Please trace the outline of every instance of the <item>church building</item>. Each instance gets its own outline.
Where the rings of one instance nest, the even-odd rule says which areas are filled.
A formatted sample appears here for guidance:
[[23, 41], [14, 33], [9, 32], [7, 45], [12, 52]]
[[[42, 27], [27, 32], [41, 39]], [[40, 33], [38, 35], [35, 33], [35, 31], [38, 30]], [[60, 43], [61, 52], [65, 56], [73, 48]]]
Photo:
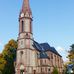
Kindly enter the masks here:
[[31, 8], [30, 7], [29, 0], [23, 0], [23, 3], [22, 8], [19, 15], [19, 29], [18, 40], [17, 38], [18, 42], [18, 47], [16, 53], [16, 63], [15, 70], [15, 74], [52, 74], [54, 67], [57, 67], [59, 74], [62, 74], [63, 68], [63, 63], [62, 56], [58, 53], [54, 47], [52, 47], [47, 43], [38, 43], [38, 42], [34, 40], [33, 36], [32, 27], [32, 21], [33, 21]]

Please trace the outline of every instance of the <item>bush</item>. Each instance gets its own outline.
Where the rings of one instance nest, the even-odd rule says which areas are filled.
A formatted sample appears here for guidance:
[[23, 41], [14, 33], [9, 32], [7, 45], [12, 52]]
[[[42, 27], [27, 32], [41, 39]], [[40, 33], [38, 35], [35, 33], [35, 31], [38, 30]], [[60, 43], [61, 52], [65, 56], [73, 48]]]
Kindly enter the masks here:
[[58, 71], [57, 67], [54, 67], [53, 72], [53, 74], [59, 74]]

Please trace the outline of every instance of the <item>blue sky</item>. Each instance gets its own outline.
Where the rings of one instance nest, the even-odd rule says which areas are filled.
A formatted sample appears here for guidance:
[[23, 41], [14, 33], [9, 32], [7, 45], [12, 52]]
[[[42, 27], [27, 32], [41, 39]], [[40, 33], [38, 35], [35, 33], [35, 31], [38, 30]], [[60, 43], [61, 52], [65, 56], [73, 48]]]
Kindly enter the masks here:
[[[40, 43], [47, 42], [52, 46], [54, 46], [57, 50], [63, 57], [64, 60], [66, 61], [67, 50], [69, 50], [70, 46], [70, 45], [74, 43], [74, 0], [30, 0], [30, 4], [33, 15], [33, 35], [34, 39]], [[5, 44], [11, 39], [15, 39], [16, 40], [18, 36], [18, 32], [19, 26], [18, 17], [22, 4], [22, 0], [1, 0], [0, 3], [0, 51], [2, 51], [2, 48], [3, 50]]]

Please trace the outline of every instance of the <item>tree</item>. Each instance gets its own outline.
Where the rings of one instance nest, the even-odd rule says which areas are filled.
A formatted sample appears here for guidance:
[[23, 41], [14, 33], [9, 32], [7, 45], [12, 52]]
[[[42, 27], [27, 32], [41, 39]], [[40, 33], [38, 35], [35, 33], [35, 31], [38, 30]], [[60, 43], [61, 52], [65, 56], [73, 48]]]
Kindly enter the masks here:
[[72, 69], [74, 73], [74, 44], [73, 44], [69, 47], [71, 47], [69, 53], [68, 57], [70, 62], [71, 65], [72, 63], [73, 67]]
[[3, 52], [2, 52], [4, 60], [6, 60], [6, 62], [3, 73], [1, 74], [14, 74], [15, 69], [14, 66], [14, 61], [16, 58], [16, 53], [17, 45], [17, 41], [16, 41], [12, 39], [5, 45]]
[[52, 74], [59, 74], [58, 71], [57, 67], [54, 67], [53, 72]]
[[2, 54], [0, 54], [0, 74], [2, 74], [4, 70], [4, 68], [6, 64], [6, 60], [4, 59]]
[[69, 53], [68, 57], [71, 63], [73, 63], [74, 59], [74, 44], [73, 44], [69, 47], [71, 47]]
[[66, 62], [65, 62], [63, 66], [64, 66], [64, 70], [63, 74], [67, 74], [68, 69], [67, 68], [68, 64], [70, 64], [70, 62], [68, 61]]

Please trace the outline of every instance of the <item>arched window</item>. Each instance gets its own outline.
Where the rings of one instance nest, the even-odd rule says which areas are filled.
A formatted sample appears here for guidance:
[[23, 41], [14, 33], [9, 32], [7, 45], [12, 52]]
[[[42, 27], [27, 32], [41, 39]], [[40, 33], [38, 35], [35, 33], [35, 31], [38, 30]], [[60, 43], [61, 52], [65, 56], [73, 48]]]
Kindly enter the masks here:
[[23, 55], [23, 51], [20, 51], [20, 59], [22, 64], [23, 57], [22, 59]]
[[30, 32], [32, 32], [32, 22], [30, 20]]
[[23, 54], [23, 51], [20, 52], [22, 57]]
[[23, 33], [24, 31], [24, 21], [22, 21], [21, 24], [21, 29]]
[[53, 54], [51, 52], [51, 59], [53, 59]]

